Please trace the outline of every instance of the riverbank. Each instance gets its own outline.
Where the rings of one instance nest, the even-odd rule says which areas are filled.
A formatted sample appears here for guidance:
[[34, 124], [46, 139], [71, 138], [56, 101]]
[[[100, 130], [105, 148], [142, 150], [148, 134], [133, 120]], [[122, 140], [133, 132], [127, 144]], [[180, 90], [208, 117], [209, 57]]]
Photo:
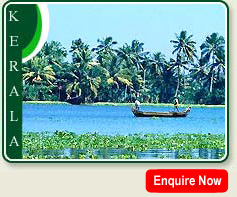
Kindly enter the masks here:
[[[95, 103], [90, 103], [82, 104], [80, 105], [87, 106], [131, 106], [134, 104], [132, 103], [121, 103], [103, 102], [99, 102]], [[190, 106], [194, 108], [223, 108], [226, 106], [224, 105], [212, 105], [194, 104], [180, 104], [180, 106], [178, 107], [185, 108], [186, 108]], [[66, 102], [56, 101], [23, 101], [23, 104], [49, 104], [66, 105], [72, 105]], [[171, 107], [175, 106], [171, 103], [141, 103], [141, 106], [146, 106], [163, 107]]]
[[23, 104], [48, 104], [63, 105], [71, 105], [71, 104], [66, 102], [60, 101], [23, 101]]
[[[137, 155], [152, 150], [172, 151], [177, 151], [177, 159], [192, 159], [193, 157], [190, 151], [197, 150], [222, 150], [222, 154], [218, 153], [217, 158], [221, 158], [224, 156], [223, 152], [225, 149], [225, 134], [175, 134], [171, 135], [167, 134], [135, 134], [126, 136], [122, 135], [111, 136], [109, 135], [101, 135], [97, 133], [76, 134], [72, 132], [62, 131], [57, 131], [52, 133], [44, 132], [35, 133], [31, 132], [23, 133], [23, 149], [25, 153], [22, 155], [26, 158], [51, 158], [56, 156], [54, 151], [62, 151], [70, 148], [72, 152], [76, 150], [76, 157], [81, 158], [86, 158], [90, 152], [89, 158], [99, 158], [99, 154], [98, 151], [105, 150], [112, 150], [113, 154], [109, 156], [114, 159], [117, 158], [131, 159], [137, 158]], [[75, 158], [75, 155], [71, 155], [67, 158]], [[44, 154], [45, 150], [47, 154]]]

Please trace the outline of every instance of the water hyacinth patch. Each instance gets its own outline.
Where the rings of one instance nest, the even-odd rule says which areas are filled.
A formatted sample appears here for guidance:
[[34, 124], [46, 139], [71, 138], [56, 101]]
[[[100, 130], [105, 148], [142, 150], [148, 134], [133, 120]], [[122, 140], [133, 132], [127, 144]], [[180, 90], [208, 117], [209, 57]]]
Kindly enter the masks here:
[[[171, 135], [167, 134], [134, 134], [126, 136], [122, 135], [101, 135], [97, 133], [76, 134], [72, 132], [64, 131], [57, 131], [52, 133], [46, 132], [40, 132], [36, 133], [32, 132], [27, 132], [23, 133], [23, 158], [40, 158], [45, 159], [49, 158], [64, 159], [129, 159], [135, 159], [151, 157], [158, 159], [176, 158], [177, 159], [195, 159], [208, 157], [208, 151], [214, 152], [217, 159], [222, 158], [224, 154], [225, 144], [225, 138], [224, 134], [186, 134], [180, 133]], [[198, 156], [193, 156], [194, 152], [198, 152]]]

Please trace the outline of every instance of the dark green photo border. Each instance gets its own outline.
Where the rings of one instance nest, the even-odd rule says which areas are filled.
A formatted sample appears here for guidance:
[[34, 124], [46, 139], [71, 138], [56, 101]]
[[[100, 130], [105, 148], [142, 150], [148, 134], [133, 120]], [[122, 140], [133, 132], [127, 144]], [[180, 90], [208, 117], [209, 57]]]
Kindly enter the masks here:
[[[34, 1], [27, 0], [25, 1], [16, 0], [12, 1], [9, 1], [4, 4], [2, 8], [2, 39], [3, 43], [2, 48], [2, 85], [3, 83], [2, 90], [2, 124], [3, 122], [2, 129], [2, 153], [3, 157], [7, 162], [14, 163], [220, 163], [226, 161], [229, 156], [229, 8], [226, 2], [219, 0], [211, 0], [207, 1], [203, 0], [198, 1], [192, 0], [177, 0], [163, 1], [151, 0], [147, 2], [142, 0], [132, 0], [126, 1], [120, 0], [106, 0], [100, 1], [96, 0], [92, 1], [91, 0], [87, 1], [83, 1], [71, 0], [66, 2], [62, 0], [51, 0], [47, 1], [43, 0], [43, 1], [38, 0]], [[209, 160], [205, 161], [201, 160], [202, 161], [192, 161], [191, 158], [188, 162], [181, 159], [176, 161], [158, 160], [150, 160], [146, 161], [142, 160], [143, 161], [135, 160], [134, 161], [128, 160], [115, 160], [107, 161], [109, 160], [104, 161], [98, 160], [100, 161], [94, 160], [83, 160], [75, 159], [75, 161], [70, 160], [66, 161], [67, 160], [61, 161], [59, 158], [57, 161], [53, 160], [34, 160], [28, 159], [28, 161], [19, 159], [17, 161], [13, 159], [9, 160], [6, 156], [5, 153], [7, 150], [4, 140], [6, 136], [5, 135], [4, 130], [6, 126], [4, 121], [4, 117], [7, 116], [6, 111], [4, 111], [4, 104], [5, 96], [4, 92], [9, 85], [8, 80], [6, 85], [4, 83], [4, 79], [5, 75], [4, 74], [6, 67], [4, 63], [5, 59], [4, 59], [8, 54], [4, 54], [5, 41], [4, 39], [5, 35], [4, 28], [5, 21], [4, 17], [4, 11], [9, 3], [16, 3], [19, 2], [24, 3], [28, 3], [53, 2], [63, 2], [67, 3], [72, 2], [83, 2], [87, 3], [92, 2], [96, 3], [97, 2], [128, 2], [134, 3], [139, 2], [150, 3], [154, 2], [173, 3], [177, 3], [181, 2], [186, 3], [222, 3], [226, 7], [227, 15], [227, 36], [226, 40], [227, 46], [226, 45], [227, 51], [226, 50], [227, 57], [226, 55], [227, 61], [227, 77], [226, 81], [227, 89], [226, 101], [225, 105], [227, 114], [226, 113], [227, 121], [227, 129], [225, 138], [227, 142], [226, 146], [226, 156], [223, 160], [217, 161], [213, 161]], [[21, 112], [23, 106], [13, 105]], [[23, 124], [20, 121], [19, 124]], [[20, 98], [21, 100], [21, 95]]]

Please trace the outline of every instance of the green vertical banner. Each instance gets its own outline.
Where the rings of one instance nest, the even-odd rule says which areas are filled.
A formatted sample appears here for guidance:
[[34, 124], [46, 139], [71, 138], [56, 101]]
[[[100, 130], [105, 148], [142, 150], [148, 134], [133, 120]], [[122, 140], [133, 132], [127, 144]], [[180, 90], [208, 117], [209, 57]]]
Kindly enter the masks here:
[[[4, 105], [5, 113], [4, 125], [5, 133], [4, 137], [5, 145], [5, 156], [7, 160], [18, 159], [22, 159], [22, 58], [30, 54], [35, 48], [39, 39], [40, 35], [39, 30], [37, 33], [37, 28], [41, 29], [42, 24], [41, 23], [40, 13], [37, 5], [33, 4], [6, 4], [5, 7], [4, 23], [5, 25], [5, 33], [4, 37], [5, 41], [5, 46], [6, 50], [4, 55], [5, 59], [4, 70], [4, 80], [5, 84], [4, 95]], [[38, 23], [37, 18], [40, 22]]]

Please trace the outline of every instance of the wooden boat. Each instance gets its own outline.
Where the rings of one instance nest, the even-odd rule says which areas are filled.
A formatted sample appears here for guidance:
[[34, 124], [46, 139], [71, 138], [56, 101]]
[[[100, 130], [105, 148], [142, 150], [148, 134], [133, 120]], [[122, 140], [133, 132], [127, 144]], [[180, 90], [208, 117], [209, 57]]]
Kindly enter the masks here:
[[73, 97], [66, 100], [66, 102], [67, 102], [74, 105], [78, 105], [82, 102], [80, 102], [80, 98], [78, 97]]
[[186, 117], [190, 111], [190, 109], [184, 110], [186, 111], [178, 112], [145, 112], [139, 111], [134, 108], [132, 108], [132, 110], [133, 114], [137, 117]]

